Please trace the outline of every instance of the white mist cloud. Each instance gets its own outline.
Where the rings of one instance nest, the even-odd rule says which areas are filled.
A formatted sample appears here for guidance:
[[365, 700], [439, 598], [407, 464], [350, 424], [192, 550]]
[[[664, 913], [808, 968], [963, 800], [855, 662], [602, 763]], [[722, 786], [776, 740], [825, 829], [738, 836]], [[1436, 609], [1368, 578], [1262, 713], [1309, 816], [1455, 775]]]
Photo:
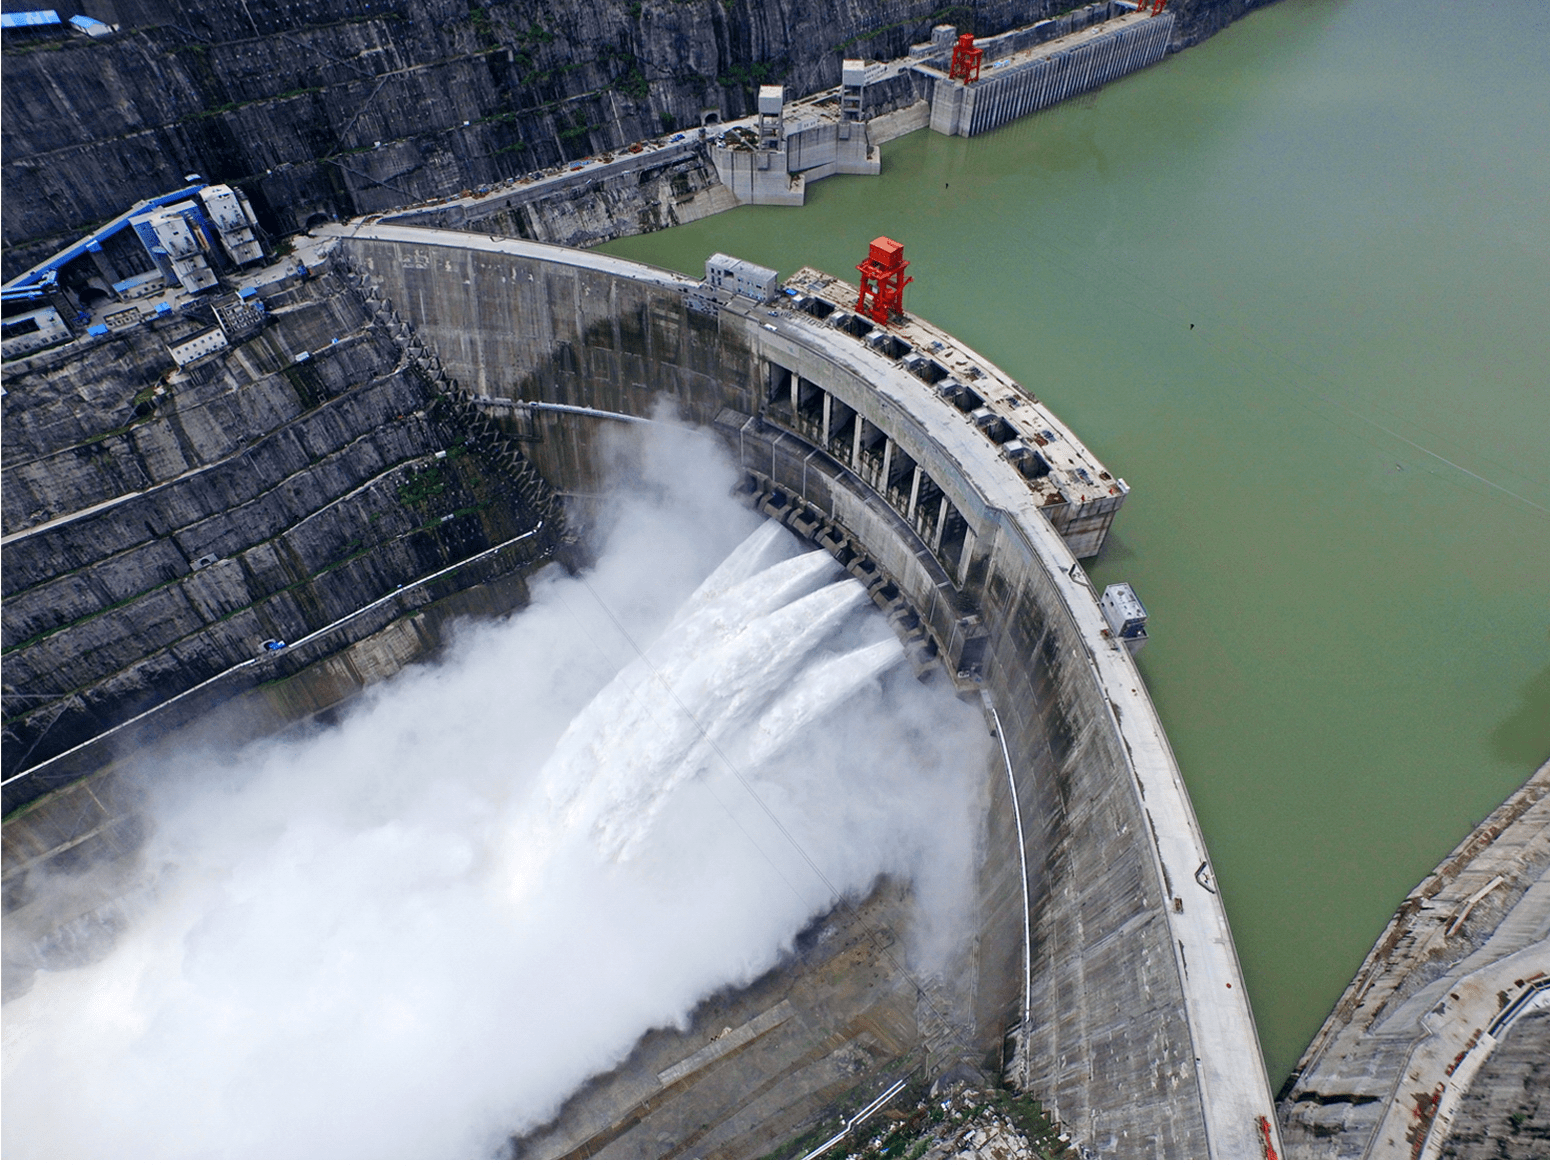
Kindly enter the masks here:
[[152, 886], [111, 954], [87, 968], [39, 973], [30, 992], [5, 1007], [3, 1152], [10, 1157], [456, 1157], [490, 1155], [509, 1135], [546, 1118], [589, 1075], [617, 1063], [648, 1027], [680, 1023], [706, 993], [759, 976], [833, 895], [751, 794], [752, 790], [836, 888], [855, 893], [883, 872], [907, 875], [944, 922], [964, 915], [987, 738], [977, 716], [943, 686], [920, 686], [858, 585], [728, 499], [733, 473], [707, 437], [661, 428], [634, 454], [609, 519], [606, 552], [583, 580], [546, 571], [528, 609], [505, 621], [468, 626], [440, 665], [416, 667], [372, 691], [335, 727], [299, 741], [263, 742], [230, 759], [188, 755], [149, 782], [155, 831], [144, 852]]

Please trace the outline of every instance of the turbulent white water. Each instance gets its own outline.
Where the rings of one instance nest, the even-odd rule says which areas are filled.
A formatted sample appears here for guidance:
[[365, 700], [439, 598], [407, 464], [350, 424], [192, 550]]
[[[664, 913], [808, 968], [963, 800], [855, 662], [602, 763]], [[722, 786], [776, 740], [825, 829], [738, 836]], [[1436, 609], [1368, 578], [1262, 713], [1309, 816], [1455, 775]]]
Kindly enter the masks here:
[[676, 434], [646, 453], [648, 473], [619, 513], [606, 555], [585, 580], [546, 576], [519, 617], [467, 630], [448, 661], [384, 684], [335, 728], [301, 742], [262, 744], [234, 758], [186, 757], [154, 780], [156, 830], [145, 857], [154, 878], [114, 951], [97, 965], [40, 975], [4, 1015], [4, 1154], [14, 1156], [456, 1156], [488, 1154], [509, 1134], [544, 1118], [588, 1075], [616, 1063], [649, 1026], [679, 1023], [706, 992], [759, 975], [812, 915], [886, 871], [914, 877], [921, 902], [943, 923], [963, 915], [985, 738], [973, 714], [945, 693], [918, 685], [861, 587], [773, 524], [760, 525], [726, 499], [724, 478], [684, 482], [683, 465], [708, 463], [709, 448]]

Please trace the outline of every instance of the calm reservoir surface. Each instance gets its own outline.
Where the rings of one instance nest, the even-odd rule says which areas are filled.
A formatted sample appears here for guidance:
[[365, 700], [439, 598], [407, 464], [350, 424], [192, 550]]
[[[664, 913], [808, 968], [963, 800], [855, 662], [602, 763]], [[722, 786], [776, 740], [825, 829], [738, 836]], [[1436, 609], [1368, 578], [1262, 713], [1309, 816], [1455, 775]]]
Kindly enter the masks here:
[[1550, 10], [1534, 0], [1462, 8], [1432, 0], [1281, 0], [1202, 45], [1085, 98], [970, 141], [922, 132], [886, 145], [881, 178], [835, 177], [809, 186], [805, 209], [748, 207], [689, 226], [609, 244], [605, 250], [696, 274], [716, 249], [790, 272], [805, 263], [847, 277], [877, 233], [903, 240], [912, 265], [907, 307], [960, 336], [1048, 402], [1134, 490], [1091, 573], [1097, 586], [1128, 578], [1152, 613], [1152, 638], [1140, 660], [1201, 817], [1247, 976], [1273, 1087], [1283, 1079], [1404, 894], [1550, 753]]

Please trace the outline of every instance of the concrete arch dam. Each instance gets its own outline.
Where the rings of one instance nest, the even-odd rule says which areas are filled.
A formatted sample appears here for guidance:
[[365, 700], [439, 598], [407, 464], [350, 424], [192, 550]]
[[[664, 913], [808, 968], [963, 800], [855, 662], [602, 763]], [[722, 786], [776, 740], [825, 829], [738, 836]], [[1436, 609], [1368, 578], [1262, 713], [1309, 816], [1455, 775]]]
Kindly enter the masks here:
[[1093, 476], [1091, 456], [1036, 401], [983, 359], [919, 320], [881, 331], [844, 312], [843, 287], [805, 270], [778, 310], [744, 297], [708, 301], [701, 283], [631, 261], [525, 241], [381, 224], [338, 228], [334, 254], [358, 288], [399, 315], [443, 382], [520, 432], [527, 455], [557, 490], [581, 499], [601, 481], [599, 429], [672, 407], [683, 420], [715, 429], [739, 458], [755, 503], [829, 549], [873, 590], [920, 667], [937, 658], [966, 694], [978, 688], [1000, 733], [1005, 770], [991, 776], [979, 886], [978, 986], [972, 1006], [974, 1042], [1019, 1085], [1051, 1107], [1074, 1139], [1098, 1155], [1257, 1157], [1279, 1148], [1268, 1085], [1231, 935], [1181, 773], [1130, 653], [1112, 637], [1076, 556], [1096, 552], [1125, 488]]

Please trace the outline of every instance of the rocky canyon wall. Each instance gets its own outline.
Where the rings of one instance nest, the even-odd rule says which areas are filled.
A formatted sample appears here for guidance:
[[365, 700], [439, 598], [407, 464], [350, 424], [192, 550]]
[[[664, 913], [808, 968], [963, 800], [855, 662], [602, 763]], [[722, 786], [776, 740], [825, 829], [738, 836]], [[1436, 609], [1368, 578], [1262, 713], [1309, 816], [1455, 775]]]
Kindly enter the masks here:
[[[449, 0], [252, 0], [240, 5], [142, 0], [101, 0], [92, 14], [121, 26], [116, 36], [6, 44], [3, 77], [4, 274], [8, 279], [132, 202], [177, 188], [189, 172], [244, 188], [269, 232], [283, 235], [316, 220], [369, 213], [480, 187], [672, 131], [749, 114], [758, 84], [779, 83], [796, 96], [838, 84], [842, 57], [893, 58], [946, 22], [988, 36], [1070, 8], [1061, 0], [990, 0], [974, 5], [905, 0], [610, 0], [601, 3]], [[1253, 5], [1255, 0], [1177, 0], [1176, 48], [1210, 34]]]
[[[311, 281], [269, 296], [269, 323], [254, 339], [179, 370], [165, 348], [200, 325], [178, 317], [7, 365], [4, 487], [4, 671], [9, 699], [3, 736], [6, 811], [101, 763], [93, 755], [16, 782], [11, 779], [164, 702], [242, 668], [244, 685], [287, 675], [469, 585], [520, 576], [551, 549], [554, 532], [513, 544], [546, 516], [485, 419], [455, 401], [383, 315], [325, 271]], [[512, 546], [463, 579], [455, 572], [403, 592], [407, 604], [380, 602], [403, 586], [507, 544]], [[337, 632], [281, 654], [265, 653], [265, 641], [294, 642], [338, 625]]]

